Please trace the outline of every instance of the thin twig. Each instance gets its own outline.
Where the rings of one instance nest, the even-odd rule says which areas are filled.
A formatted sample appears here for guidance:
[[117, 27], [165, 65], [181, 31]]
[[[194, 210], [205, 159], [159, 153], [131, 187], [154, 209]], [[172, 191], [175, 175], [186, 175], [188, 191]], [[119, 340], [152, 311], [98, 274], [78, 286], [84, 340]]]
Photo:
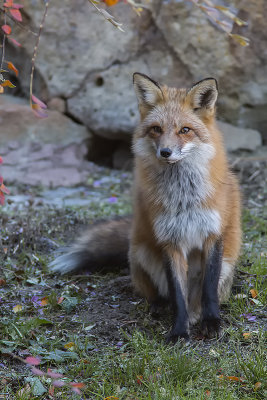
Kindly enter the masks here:
[[35, 62], [40, 39], [41, 33], [43, 29], [45, 21], [48, 11], [50, 0], [47, 0], [45, 4], [45, 9], [40, 26], [39, 25], [39, 30], [36, 42], [34, 49], [32, 58], [31, 62], [32, 64], [30, 80], [30, 105], [32, 109], [32, 103], [33, 85], [33, 79], [35, 67]]
[[[2, 47], [2, 53], [1, 62], [0, 71], [4, 70], [3, 69], [3, 65], [5, 57], [5, 46], [6, 36], [5, 32], [3, 36]], [[4, 8], [4, 22], [6, 26], [6, 11]], [[1, 75], [3, 73], [1, 72], [0, 72]]]

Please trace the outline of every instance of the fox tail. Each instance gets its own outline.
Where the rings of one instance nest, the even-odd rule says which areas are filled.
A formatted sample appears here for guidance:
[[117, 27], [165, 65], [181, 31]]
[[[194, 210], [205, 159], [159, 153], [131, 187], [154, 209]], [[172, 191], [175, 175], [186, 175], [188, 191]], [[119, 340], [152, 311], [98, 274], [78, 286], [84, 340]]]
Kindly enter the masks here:
[[79, 237], [74, 244], [67, 249], [66, 253], [55, 258], [49, 265], [49, 269], [53, 272], [64, 274], [80, 270], [89, 270], [90, 272], [94, 272], [104, 270], [112, 270], [117, 267], [121, 267], [122, 268], [128, 266], [128, 259], [129, 239], [132, 219], [129, 217], [122, 217], [106, 221], [101, 221], [94, 224]]

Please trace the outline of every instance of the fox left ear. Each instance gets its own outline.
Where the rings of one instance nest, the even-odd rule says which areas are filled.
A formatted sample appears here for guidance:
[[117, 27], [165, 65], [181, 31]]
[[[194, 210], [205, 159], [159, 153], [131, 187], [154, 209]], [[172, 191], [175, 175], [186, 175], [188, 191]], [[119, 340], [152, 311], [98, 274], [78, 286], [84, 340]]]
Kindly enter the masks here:
[[160, 86], [157, 82], [145, 75], [137, 72], [133, 74], [133, 81], [134, 87], [136, 94], [138, 100], [139, 106], [143, 107], [148, 108], [154, 107], [157, 103], [163, 99], [163, 95], [162, 90]]
[[195, 84], [189, 91], [187, 96], [190, 98], [191, 105], [194, 110], [200, 110], [204, 109], [212, 111], [214, 109], [218, 94], [218, 87], [216, 79], [212, 78], [207, 78]]

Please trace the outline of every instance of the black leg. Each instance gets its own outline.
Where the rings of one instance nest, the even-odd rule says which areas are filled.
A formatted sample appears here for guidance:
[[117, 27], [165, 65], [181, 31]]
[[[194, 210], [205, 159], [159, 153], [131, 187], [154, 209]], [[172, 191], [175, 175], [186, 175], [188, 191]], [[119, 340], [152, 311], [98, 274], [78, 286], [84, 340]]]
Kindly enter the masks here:
[[213, 337], [219, 333], [220, 327], [219, 303], [218, 296], [218, 284], [221, 270], [223, 249], [222, 241], [218, 240], [213, 246], [210, 250], [208, 256], [206, 263], [205, 275], [204, 278], [202, 296], [202, 331], [205, 336], [209, 337]]
[[171, 342], [175, 343], [179, 338], [189, 339], [188, 329], [189, 331], [189, 323], [186, 302], [187, 291], [186, 270], [185, 265], [182, 265], [182, 258], [180, 263], [175, 262], [170, 256], [165, 263], [166, 272], [170, 299], [173, 315], [173, 321], [171, 330], [167, 338], [167, 343]]

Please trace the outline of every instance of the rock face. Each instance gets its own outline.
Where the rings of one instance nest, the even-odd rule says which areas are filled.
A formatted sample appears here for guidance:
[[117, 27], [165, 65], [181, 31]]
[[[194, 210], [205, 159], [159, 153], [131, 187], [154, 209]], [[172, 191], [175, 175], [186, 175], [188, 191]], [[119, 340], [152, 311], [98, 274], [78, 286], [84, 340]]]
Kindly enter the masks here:
[[11, 97], [7, 95], [0, 98], [0, 111], [1, 133], [0, 138], [1, 156], [3, 156], [4, 163], [1, 167], [1, 173], [7, 182], [12, 182], [36, 185], [53, 186], [67, 186], [79, 184], [85, 181], [87, 167], [87, 163], [84, 159], [87, 153], [88, 142], [91, 136], [85, 127], [77, 124], [57, 111], [48, 111], [48, 118], [44, 119], [36, 118], [27, 103], [21, 99]]
[[[267, 4], [266, 0], [233, 0], [240, 17], [248, 21], [248, 25], [244, 27], [233, 26], [233, 32], [248, 37], [252, 44], [248, 47], [243, 47], [233, 41], [210, 22], [202, 12], [189, 1], [168, 1], [154, 0], [148, 3], [150, 8], [142, 11], [140, 18], [130, 6], [121, 2], [117, 5], [107, 9], [118, 21], [123, 23], [124, 32], [120, 32], [108, 22], [89, 4], [88, 0], [67, 0], [63, 2], [51, 2], [43, 33], [41, 37], [36, 64], [36, 77], [34, 85], [34, 93], [49, 104], [49, 107], [58, 114], [52, 112], [50, 132], [55, 133], [55, 141], [67, 140], [67, 133], [62, 138], [57, 131], [59, 124], [56, 120], [59, 113], [63, 113], [84, 125], [94, 134], [103, 138], [123, 141], [128, 143], [138, 118], [137, 104], [132, 86], [132, 73], [136, 71], [146, 73], [160, 82], [179, 87], [189, 87], [195, 82], [208, 76], [213, 76], [218, 80], [220, 93], [218, 107], [218, 116], [225, 121], [243, 128], [250, 128], [259, 131], [267, 143], [267, 32], [266, 28]], [[28, 94], [31, 59], [35, 38], [28, 30], [13, 26], [13, 35], [23, 46], [19, 49], [8, 44], [6, 59], [13, 61], [21, 73], [19, 77], [14, 79], [18, 87], [16, 94]], [[24, 0], [24, 20], [33, 31], [37, 32], [44, 10], [43, 2], [34, 0]], [[17, 123], [30, 124], [28, 135], [33, 131], [26, 112], [20, 121], [10, 121], [10, 129], [7, 120], [2, 114], [4, 124], [13, 141], [19, 135]], [[232, 149], [250, 147], [250, 139], [247, 144], [243, 134], [238, 136], [242, 142], [229, 146]], [[75, 134], [74, 130], [66, 128], [72, 138]], [[38, 133], [45, 135], [42, 131], [42, 121]], [[84, 128], [76, 124], [77, 132]], [[61, 123], [66, 124], [66, 116]]]

